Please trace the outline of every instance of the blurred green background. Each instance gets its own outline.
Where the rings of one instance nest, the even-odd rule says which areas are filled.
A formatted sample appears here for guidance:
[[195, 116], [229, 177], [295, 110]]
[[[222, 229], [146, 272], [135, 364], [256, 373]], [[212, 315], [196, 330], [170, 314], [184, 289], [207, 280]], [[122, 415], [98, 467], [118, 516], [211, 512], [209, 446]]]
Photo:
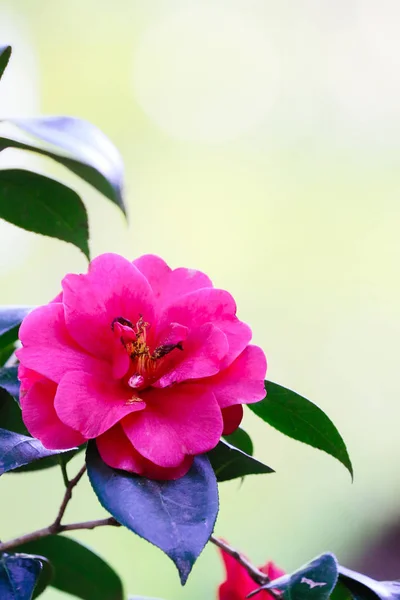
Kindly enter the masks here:
[[[89, 211], [92, 255], [113, 250], [132, 258], [146, 252], [161, 254], [172, 266], [188, 266], [206, 271], [217, 286], [228, 289], [237, 300], [240, 317], [252, 326], [255, 341], [265, 349], [269, 360], [269, 378], [294, 389], [316, 402], [331, 416], [346, 439], [356, 472], [353, 486], [345, 469], [329, 457], [283, 437], [247, 412], [244, 424], [254, 438], [257, 455], [278, 473], [221, 485], [221, 510], [216, 531], [260, 563], [272, 558], [285, 569], [294, 568], [327, 548], [349, 565], [362, 548], [399, 514], [399, 352], [400, 338], [399, 229], [400, 39], [398, 33], [400, 6], [396, 0], [298, 0], [294, 1], [242, 0], [0, 0], [0, 41], [14, 46], [14, 55], [0, 87], [0, 115], [69, 114], [87, 119], [101, 128], [116, 144], [125, 160], [129, 226], [115, 206], [51, 161], [7, 151], [0, 154], [0, 166], [32, 166], [70, 183], [82, 193]], [[174, 567], [158, 550], [126, 531], [102, 529], [75, 535], [100, 553], [119, 571], [129, 592], [174, 600], [214, 599], [223, 572], [215, 547], [206, 547], [186, 587], [181, 589]], [[85, 271], [86, 261], [76, 248], [49, 238], [42, 238], [0, 222], [1, 304], [39, 304], [55, 296], [65, 273]], [[56, 512], [62, 492], [61, 475], [55, 470], [27, 476], [10, 475], [0, 479], [1, 540], [47, 524]], [[86, 482], [75, 492], [67, 520], [94, 518], [103, 514]], [[43, 600], [61, 600], [65, 595], [51, 589], [44, 594]], [[69, 469], [79, 469], [79, 458]]]

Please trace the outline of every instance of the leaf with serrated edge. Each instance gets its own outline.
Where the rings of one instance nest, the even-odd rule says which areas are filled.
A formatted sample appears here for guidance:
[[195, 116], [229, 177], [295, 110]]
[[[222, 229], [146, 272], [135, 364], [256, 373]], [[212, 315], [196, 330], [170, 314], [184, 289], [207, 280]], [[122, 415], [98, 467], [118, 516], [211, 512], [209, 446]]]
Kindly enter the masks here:
[[247, 405], [256, 415], [281, 432], [292, 438], [324, 451], [340, 461], [348, 469], [353, 479], [353, 468], [344, 441], [336, 427], [326, 414], [316, 405], [293, 391], [269, 381], [266, 384], [267, 395], [262, 401]]
[[173, 481], [159, 481], [151, 480], [108, 467], [101, 459], [95, 441], [89, 441], [86, 456], [87, 472], [94, 491], [103, 507], [121, 524], [159, 548], [174, 562], [179, 572], [182, 584], [184, 584], [194, 564], [208, 540], [213, 530], [218, 511], [218, 490], [215, 475], [207, 457], [203, 455], [195, 457], [192, 467], [185, 476]]

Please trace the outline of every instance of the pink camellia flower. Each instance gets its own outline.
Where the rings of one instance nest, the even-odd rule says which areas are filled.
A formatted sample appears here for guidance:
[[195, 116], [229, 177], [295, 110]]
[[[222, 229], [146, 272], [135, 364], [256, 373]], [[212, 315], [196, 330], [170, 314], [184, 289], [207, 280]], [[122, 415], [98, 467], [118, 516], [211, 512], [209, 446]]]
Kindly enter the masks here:
[[[255, 583], [245, 568], [241, 565], [231, 556], [224, 551], [220, 550], [224, 562], [226, 573], [226, 581], [220, 585], [219, 590], [218, 600], [245, 600], [250, 593], [256, 590], [261, 586]], [[286, 573], [271, 561], [259, 569], [268, 576], [270, 580], [274, 580]], [[262, 590], [254, 598], [258, 600], [274, 600], [274, 598], [267, 590]]]
[[175, 479], [184, 475], [190, 467], [194, 456], [209, 451], [216, 446], [222, 434], [229, 434], [237, 428], [242, 418], [242, 404], [257, 402], [265, 396], [264, 385], [266, 358], [260, 347], [249, 345], [251, 329], [236, 317], [236, 304], [228, 292], [214, 288], [209, 278], [201, 272], [183, 268], [171, 270], [163, 260], [153, 255], [142, 256], [132, 263], [117, 254], [104, 254], [91, 261], [87, 275], [68, 274], [62, 282], [62, 292], [53, 302], [32, 311], [24, 320], [20, 329], [21, 348], [18, 352], [22, 415], [28, 430], [49, 449], [65, 449], [95, 438], [101, 458], [110, 466], [156, 479]]

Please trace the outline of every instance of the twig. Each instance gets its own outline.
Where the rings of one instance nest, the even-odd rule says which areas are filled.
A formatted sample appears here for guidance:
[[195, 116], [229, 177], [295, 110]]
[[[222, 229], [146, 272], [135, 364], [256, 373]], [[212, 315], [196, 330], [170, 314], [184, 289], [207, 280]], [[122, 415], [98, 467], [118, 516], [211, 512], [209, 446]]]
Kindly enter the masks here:
[[121, 526], [114, 518], [110, 517], [110, 518], [63, 525], [59, 525], [55, 529], [54, 524], [44, 528], [16, 538], [0, 544], [0, 552], [8, 551], [21, 545], [30, 542], [52, 535], [53, 535], [67, 531], [88, 529], [92, 530], [98, 527], [107, 526]]
[[61, 521], [63, 517], [68, 504], [71, 499], [72, 495], [72, 491], [74, 487], [78, 484], [80, 480], [86, 471], [86, 465], [84, 465], [76, 476], [71, 480], [69, 482], [66, 489], [64, 497], [59, 510], [56, 518], [54, 522], [50, 527], [56, 530], [60, 525]]
[[37, 540], [51, 535], [55, 535], [67, 531], [88, 529], [91, 530], [98, 527], [107, 526], [121, 526], [113, 517], [97, 520], [61, 525], [61, 522], [66, 510], [68, 504], [71, 499], [73, 489], [80, 481], [86, 470], [86, 466], [83, 466], [76, 476], [69, 481], [65, 469], [65, 474], [66, 490], [56, 518], [52, 524], [44, 528], [21, 536], [0, 544], [0, 553], [17, 547], [23, 544]]
[[63, 458], [62, 454], [60, 454], [59, 457], [59, 461], [61, 469], [63, 479], [66, 489], [69, 485], [70, 481], [69, 479], [67, 470], [67, 466]]
[[210, 541], [235, 559], [239, 564], [245, 568], [248, 573], [255, 582], [260, 585], [264, 585], [270, 581], [269, 577], [252, 564], [249, 560], [238, 551], [229, 545], [225, 542], [211, 534]]

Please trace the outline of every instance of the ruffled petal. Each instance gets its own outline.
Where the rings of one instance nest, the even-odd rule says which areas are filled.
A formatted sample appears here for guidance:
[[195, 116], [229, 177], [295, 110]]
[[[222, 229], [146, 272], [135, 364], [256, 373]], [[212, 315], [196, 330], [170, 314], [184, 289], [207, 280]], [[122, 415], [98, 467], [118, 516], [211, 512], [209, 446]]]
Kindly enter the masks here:
[[228, 343], [225, 334], [211, 323], [208, 323], [191, 331], [188, 337], [183, 344], [181, 351], [174, 354], [169, 361], [167, 370], [164, 367], [164, 373], [153, 386], [163, 388], [170, 385], [186, 381], [210, 376], [219, 372], [221, 363], [228, 350]]
[[152, 479], [165, 480], [171, 480], [180, 478], [187, 473], [193, 461], [193, 457], [187, 456], [178, 467], [166, 469], [158, 466], [145, 459], [132, 445], [122, 428], [121, 424], [117, 424], [96, 439], [96, 443], [102, 460], [110, 467], [127, 471]]
[[[248, 594], [259, 587], [252, 579], [244, 567], [239, 564], [232, 556], [220, 549], [220, 553], [223, 560], [226, 572], [226, 581], [221, 584], [219, 588], [219, 600], [244, 600]], [[263, 596], [263, 592], [259, 593], [261, 599]]]
[[78, 344], [94, 355], [111, 361], [113, 348], [113, 334], [111, 326], [114, 319], [121, 317], [130, 321], [135, 324], [141, 316], [151, 324], [154, 320], [154, 295], [148, 282], [141, 272], [130, 262], [117, 254], [104, 254], [94, 259], [90, 264], [89, 271], [86, 275], [67, 275], [62, 282], [66, 323], [68, 331]]
[[264, 379], [265, 380], [267, 366], [265, 354], [258, 346], [249, 345], [241, 354], [229, 367], [216, 375], [207, 379], [202, 379], [202, 384], [206, 385], [215, 395], [221, 408], [237, 404], [247, 404], [256, 402], [261, 400], [266, 396]]
[[96, 377], [86, 373], [76, 371], [67, 373], [62, 379], [58, 386], [55, 398], [55, 409], [60, 419], [67, 425], [78, 431], [87, 439], [94, 438], [102, 434], [127, 415], [136, 411], [142, 411], [146, 405], [140, 398], [132, 399], [135, 391], [114, 380]]
[[192, 269], [180, 268], [173, 270], [160, 258], [157, 256], [149, 254], [136, 259], [133, 264], [142, 272], [149, 282], [153, 290], [159, 311], [168, 306], [183, 295], [199, 289], [213, 287], [210, 279], [204, 273]]
[[19, 337], [24, 346], [15, 352], [22, 365], [39, 373], [57, 383], [61, 380], [64, 374], [71, 370], [78, 370], [93, 373], [104, 373], [109, 368], [106, 363], [90, 355], [77, 345], [69, 334], [65, 324], [63, 304], [59, 303], [52, 303], [37, 308], [27, 315], [20, 326]]
[[[47, 449], [66, 449], [75, 447], [80, 445], [86, 441], [82, 435], [62, 422], [59, 418], [54, 407], [54, 400], [57, 388], [56, 384], [51, 381], [42, 378], [33, 383], [20, 397], [23, 421], [31, 435], [39, 439]], [[35, 378], [31, 377], [31, 383]], [[32, 376], [31, 372], [28, 377]]]
[[205, 453], [216, 446], [222, 434], [223, 424], [221, 412], [213, 393], [197, 385], [191, 384], [180, 384], [169, 388], [159, 389], [151, 389], [143, 393], [142, 397], [147, 402], [145, 410], [125, 418], [122, 423], [125, 432], [132, 444], [145, 458], [164, 468], [176, 467], [181, 465], [186, 455], [195, 455]]

